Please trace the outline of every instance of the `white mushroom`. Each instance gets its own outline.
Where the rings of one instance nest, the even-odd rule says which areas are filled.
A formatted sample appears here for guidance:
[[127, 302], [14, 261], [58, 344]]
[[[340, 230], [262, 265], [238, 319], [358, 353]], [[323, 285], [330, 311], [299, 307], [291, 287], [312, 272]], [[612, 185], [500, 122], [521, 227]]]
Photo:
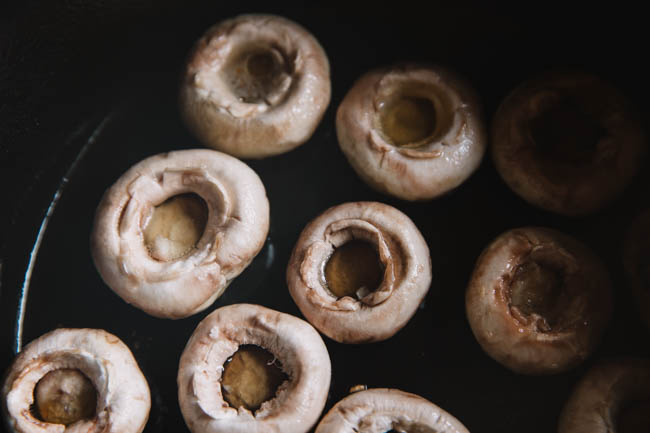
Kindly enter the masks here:
[[287, 282], [292, 297], [309, 322], [327, 336], [339, 342], [356, 343], [379, 341], [389, 338], [401, 329], [413, 315], [428, 291], [431, 281], [431, 261], [427, 245], [416, 226], [405, 214], [390, 206], [375, 202], [352, 202], [330, 208], [309, 224], [302, 232], [294, 248], [287, 270]]
[[650, 208], [637, 216], [630, 225], [625, 241], [623, 256], [623, 263], [626, 274], [642, 318], [647, 325], [650, 326]]
[[345, 97], [337, 112], [336, 125], [339, 144], [351, 165], [363, 180], [378, 191], [406, 200], [424, 200], [437, 197], [458, 186], [470, 176], [479, 166], [486, 148], [486, 133], [477, 96], [467, 83], [443, 68], [412, 65], [403, 65], [369, 72], [360, 78]]
[[205, 145], [241, 158], [261, 158], [286, 152], [307, 141], [316, 128], [329, 103], [331, 90], [328, 59], [320, 44], [308, 31], [288, 19], [271, 15], [242, 15], [214, 25], [196, 43], [185, 69], [180, 95], [181, 112], [188, 127]]
[[186, 150], [153, 156], [138, 163], [121, 176], [105, 194], [97, 210], [91, 241], [91, 250], [95, 264], [106, 284], [126, 301], [156, 317], [177, 318], [185, 317], [205, 309], [221, 295], [232, 279], [244, 270], [264, 245], [269, 225], [269, 205], [262, 182], [254, 171], [237, 159], [213, 150]]
[[16, 433], [72, 433], [76, 432], [129, 433], [139, 433], [143, 431], [148, 418], [150, 407], [150, 393], [146, 380], [127, 346], [117, 337], [103, 330], [87, 329], [58, 329], [42, 336], [28, 344], [13, 362], [7, 374], [2, 390], [3, 404], [9, 425]]
[[589, 356], [599, 341], [611, 315], [612, 307], [611, 281], [604, 265], [588, 248], [573, 238], [551, 229], [529, 227], [511, 230], [501, 235], [484, 250], [478, 260], [470, 280], [466, 295], [466, 309], [469, 322], [476, 339], [489, 356], [515, 372], [526, 374], [549, 374], [561, 372], [577, 365]]
[[[181, 410], [188, 428], [194, 433], [305, 433], [315, 424], [323, 409], [328, 394], [331, 374], [330, 359], [326, 348], [318, 332], [306, 322], [293, 316], [255, 305], [237, 304], [217, 309], [202, 321], [191, 336], [181, 357], [178, 375], [178, 393]], [[233, 376], [225, 384], [230, 362], [235, 364], [235, 358], [248, 345], [257, 346], [273, 355], [273, 365], [278, 362], [287, 378], [275, 389], [261, 389], [273, 383], [265, 376], [249, 370], [256, 369], [253, 356], [239, 360], [246, 366], [234, 367]], [[255, 402], [254, 407], [247, 406], [256, 395], [271, 396], [268, 400]], [[242, 397], [241, 401], [226, 395]]]
[[512, 190], [528, 202], [538, 207], [566, 215], [582, 215], [594, 212], [612, 201], [627, 185], [641, 168], [643, 157], [648, 150], [644, 130], [625, 98], [609, 84], [594, 76], [582, 73], [548, 73], [520, 85], [503, 101], [494, 118], [492, 126], [492, 156], [500, 175]]
[[389, 431], [411, 433], [470, 433], [467, 429], [453, 416], [434, 404], [417, 395], [394, 389], [371, 389], [351, 394], [340, 401], [329, 411], [319, 424], [315, 433], [384, 433]]

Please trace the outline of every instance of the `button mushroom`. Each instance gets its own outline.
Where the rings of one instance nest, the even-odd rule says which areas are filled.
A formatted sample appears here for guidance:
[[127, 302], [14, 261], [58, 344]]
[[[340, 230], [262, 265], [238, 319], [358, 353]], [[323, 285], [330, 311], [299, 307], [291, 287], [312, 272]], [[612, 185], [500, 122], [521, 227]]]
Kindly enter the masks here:
[[186, 65], [180, 95], [181, 112], [188, 127], [205, 145], [241, 158], [261, 158], [286, 152], [307, 141], [316, 128], [330, 100], [330, 87], [329, 64], [326, 54], [316, 39], [301, 26], [285, 18], [269, 15], [242, 15], [214, 25], [197, 41]]
[[179, 403], [187, 426], [194, 433], [266, 433], [270, 432], [305, 433], [315, 424], [323, 409], [329, 389], [331, 370], [330, 358], [320, 335], [306, 322], [293, 316], [255, 305], [237, 304], [217, 309], [202, 321], [191, 336], [181, 357], [178, 375]]
[[115, 336], [103, 330], [87, 329], [58, 329], [42, 336], [28, 344], [16, 358], [8, 371], [2, 390], [4, 408], [10, 428], [19, 433], [60, 432], [140, 433], [144, 429], [150, 411], [150, 392], [146, 381], [128, 347]]
[[650, 327], [650, 208], [636, 217], [629, 228], [625, 242], [624, 249], [623, 265], [642, 317], [646, 324]]
[[591, 369], [580, 381], [565, 405], [560, 418], [558, 432], [563, 433], [646, 433], [650, 431], [650, 360], [628, 358], [603, 362]]
[[287, 270], [287, 282], [292, 297], [304, 315], [318, 330], [338, 342], [351, 343], [373, 342], [389, 338], [401, 329], [413, 315], [428, 291], [431, 281], [431, 261], [427, 244], [417, 228], [407, 216], [393, 207], [378, 202], [352, 202], [330, 208], [309, 224], [302, 232], [294, 248]]
[[237, 159], [213, 150], [185, 150], [154, 156], [140, 162], [124, 173], [105, 194], [97, 210], [91, 241], [91, 251], [96, 266], [105, 282], [124, 300], [157, 317], [174, 318], [185, 317], [205, 309], [221, 295], [232, 279], [242, 272], [264, 245], [269, 225], [269, 205], [262, 182], [253, 170]]
[[339, 401], [326, 415], [319, 424], [315, 433], [352, 433], [356, 432], [371, 433], [398, 432], [419, 433], [470, 433], [467, 429], [453, 416], [434, 404], [417, 395], [394, 389], [372, 389], [354, 393]]
[[482, 159], [486, 145], [486, 133], [477, 96], [467, 83], [444, 68], [413, 65], [402, 65], [372, 71], [361, 77], [345, 97], [337, 112], [336, 127], [340, 146], [352, 167], [365, 182], [378, 191], [406, 200], [424, 200], [436, 197], [458, 186], [476, 170]]
[[494, 118], [492, 128], [492, 156], [500, 175], [512, 190], [532, 205], [565, 215], [582, 215], [592, 213], [612, 201], [627, 185], [639, 170], [647, 147], [643, 130], [624, 97], [608, 83], [594, 76], [577, 73], [550, 73], [531, 80], [519, 86], [503, 101]]

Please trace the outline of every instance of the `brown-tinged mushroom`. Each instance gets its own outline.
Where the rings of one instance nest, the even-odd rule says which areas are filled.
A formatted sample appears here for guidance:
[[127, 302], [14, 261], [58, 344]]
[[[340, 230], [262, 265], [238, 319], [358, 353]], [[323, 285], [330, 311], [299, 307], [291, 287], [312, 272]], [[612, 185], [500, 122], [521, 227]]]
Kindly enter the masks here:
[[486, 134], [478, 97], [468, 84], [451, 72], [440, 67], [429, 67], [409, 64], [374, 70], [361, 77], [346, 95], [337, 112], [336, 125], [339, 144], [352, 167], [365, 182], [378, 191], [406, 200], [427, 200], [441, 195], [463, 183], [479, 166], [486, 148]]
[[411, 433], [469, 433], [466, 427], [454, 417], [436, 405], [417, 395], [394, 389], [370, 389], [351, 394], [340, 401], [331, 409], [321, 421], [316, 429], [316, 433], [383, 433], [388, 432]]
[[180, 407], [187, 426], [194, 433], [305, 433], [315, 424], [324, 407], [330, 385], [331, 369], [329, 354], [318, 332], [306, 322], [293, 316], [256, 305], [236, 304], [217, 309], [199, 324], [189, 340], [181, 357], [177, 381]]
[[413, 315], [428, 291], [431, 281], [431, 262], [428, 246], [416, 226], [405, 214], [390, 206], [375, 202], [352, 202], [329, 208], [304, 228], [294, 248], [287, 270], [287, 282], [292, 297], [308, 321], [328, 337], [342, 343], [361, 343], [379, 341], [389, 338], [401, 329]]
[[66, 329], [62, 328], [48, 333], [31, 342], [19, 353], [8, 371], [2, 390], [3, 403], [8, 423], [12, 431], [19, 433], [59, 433], [66, 432], [139, 433], [143, 431], [148, 418], [150, 407], [150, 394], [148, 384], [129, 349], [119, 338], [103, 330], [89, 329]]
[[520, 85], [500, 105], [492, 124], [492, 158], [502, 178], [514, 192], [532, 205], [564, 215], [582, 215], [592, 213], [608, 204], [624, 189], [640, 169], [647, 147], [644, 131], [626, 99], [608, 83], [592, 75], [577, 72], [563, 73], [555, 72], [543, 75]]
[[221, 295], [231, 281], [244, 270], [264, 245], [269, 225], [269, 206], [264, 187], [257, 174], [244, 163], [228, 155], [212, 150], [186, 150], [157, 155], [143, 160], [125, 172], [105, 194], [97, 210], [91, 241], [91, 251], [96, 266], [107, 285], [126, 301], [154, 316], [168, 318], [186, 317], [207, 308]]
[[302, 144], [310, 138], [329, 104], [331, 91], [328, 59], [323, 49], [315, 38], [301, 26], [285, 18], [271, 15], [242, 15], [214, 25], [197, 41], [189, 58], [184, 72], [180, 95], [181, 112], [187, 125], [203, 144], [241, 158], [261, 158], [286, 152]]
[[577, 385], [565, 406], [560, 417], [558, 433], [646, 433], [650, 431], [650, 361], [645, 359], [625, 358], [600, 363], [587, 372]]
[[466, 294], [466, 310], [469, 323], [477, 340], [488, 355], [513, 371], [524, 374], [551, 374], [561, 372], [576, 366], [589, 356], [599, 341], [612, 313], [612, 292], [610, 279], [604, 264], [582, 243], [562, 233], [546, 228], [528, 227], [511, 230], [501, 235], [482, 252], [473, 271]]
[[625, 241], [623, 256], [623, 263], [626, 274], [642, 318], [647, 325], [650, 326], [650, 208], [637, 216], [629, 228]]

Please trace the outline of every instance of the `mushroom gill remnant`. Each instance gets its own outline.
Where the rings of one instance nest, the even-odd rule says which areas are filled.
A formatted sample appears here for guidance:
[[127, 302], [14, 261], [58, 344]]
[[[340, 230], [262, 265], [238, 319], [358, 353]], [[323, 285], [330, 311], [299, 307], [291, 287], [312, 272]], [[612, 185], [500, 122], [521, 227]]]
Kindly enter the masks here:
[[273, 105], [278, 102], [288, 88], [291, 77], [291, 67], [279, 51], [266, 48], [256, 48], [243, 50], [231, 56], [228, 64], [223, 71], [226, 80], [229, 84], [234, 95], [238, 97], [240, 101], [253, 104], [262, 103]]
[[402, 96], [390, 101], [383, 103], [380, 110], [380, 120], [381, 130], [394, 145], [407, 147], [416, 146], [433, 135], [436, 130], [436, 112], [433, 102], [427, 98], [419, 97]]
[[336, 297], [355, 296], [359, 299], [376, 290], [382, 282], [384, 269], [376, 249], [371, 243], [360, 240], [352, 240], [336, 248], [325, 265], [324, 271], [327, 287]]
[[59, 369], [47, 373], [37, 384], [34, 391], [35, 410], [37, 418], [48, 423], [69, 425], [81, 420], [92, 418], [95, 414], [97, 402], [97, 392], [90, 380], [81, 372], [76, 369]]

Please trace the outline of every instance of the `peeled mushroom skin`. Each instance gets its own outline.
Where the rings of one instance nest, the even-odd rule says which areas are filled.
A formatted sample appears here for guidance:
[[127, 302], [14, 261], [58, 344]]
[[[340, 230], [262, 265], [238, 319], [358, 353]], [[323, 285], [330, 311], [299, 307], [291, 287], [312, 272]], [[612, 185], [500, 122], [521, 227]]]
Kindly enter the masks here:
[[645, 433], [650, 431], [650, 360], [633, 358], [622, 358], [601, 362], [590, 369], [576, 386], [564, 407], [560, 416], [558, 433]]
[[133, 166], [108, 189], [97, 209], [91, 241], [91, 252], [96, 266], [105, 283], [127, 302], [156, 317], [183, 318], [209, 307], [224, 291], [232, 280], [244, 270], [263, 247], [269, 229], [269, 205], [264, 186], [256, 173], [243, 162], [220, 152], [204, 149], [171, 152], [150, 157]]
[[115, 336], [103, 330], [61, 328], [43, 335], [25, 346], [15, 359], [7, 372], [2, 389], [3, 410], [11, 431], [19, 433], [56, 432], [139, 433], [143, 431], [148, 419], [150, 407], [150, 394], [147, 382], [128, 347]]
[[[306, 322], [293, 316], [256, 305], [234, 304], [216, 310], [201, 321], [189, 340], [181, 357], [177, 379], [179, 404], [186, 424], [192, 433], [307, 433], [317, 421], [324, 407], [329, 390], [331, 371], [330, 358], [324, 343], [317, 331]], [[267, 373], [263, 372], [264, 367], [268, 367]]]
[[512, 190], [532, 205], [564, 215], [583, 215], [592, 213], [604, 207], [620, 194], [640, 170], [647, 148], [645, 131], [625, 98], [607, 82], [593, 75], [575, 72], [552, 72], [532, 79], [520, 85], [503, 101], [494, 117], [492, 125], [492, 156], [499, 174]]
[[321, 421], [316, 429], [315, 433], [380, 433], [393, 432], [424, 433], [470, 433], [460, 421], [436, 405], [417, 395], [394, 389], [369, 389], [351, 394], [334, 405]]
[[579, 241], [554, 230], [535, 227], [528, 227], [508, 231], [497, 238], [482, 252], [473, 271], [466, 294], [466, 311], [468, 320], [475, 337], [486, 353], [498, 362], [517, 373], [538, 375], [559, 373], [577, 365], [589, 356], [599, 341], [612, 313], [612, 297], [611, 280], [603, 263]]
[[367, 184], [378, 191], [406, 200], [428, 200], [439, 196], [459, 186], [478, 168], [485, 152], [487, 137], [478, 97], [468, 84], [451, 72], [443, 68], [406, 64], [370, 71], [359, 79], [345, 97], [337, 111], [336, 126], [339, 145], [352, 167]]
[[644, 211], [636, 217], [630, 226], [625, 240], [623, 256], [623, 264], [629, 284], [631, 288], [641, 315], [642, 320], [650, 327], [650, 209]]
[[307, 320], [328, 337], [343, 343], [364, 343], [385, 340], [399, 331], [414, 314], [428, 292], [432, 279], [430, 254], [426, 242], [415, 225], [405, 214], [393, 207], [377, 202], [351, 202], [329, 208], [305, 227], [294, 247], [287, 269], [287, 283], [292, 297]]
[[315, 38], [301, 26], [285, 18], [271, 15], [242, 15], [222, 22], [209, 29], [196, 43], [186, 65], [180, 95], [181, 113], [188, 127], [204, 145], [241, 158], [262, 158], [286, 152], [306, 142], [312, 135], [329, 104], [331, 93], [329, 62], [323, 49]]

